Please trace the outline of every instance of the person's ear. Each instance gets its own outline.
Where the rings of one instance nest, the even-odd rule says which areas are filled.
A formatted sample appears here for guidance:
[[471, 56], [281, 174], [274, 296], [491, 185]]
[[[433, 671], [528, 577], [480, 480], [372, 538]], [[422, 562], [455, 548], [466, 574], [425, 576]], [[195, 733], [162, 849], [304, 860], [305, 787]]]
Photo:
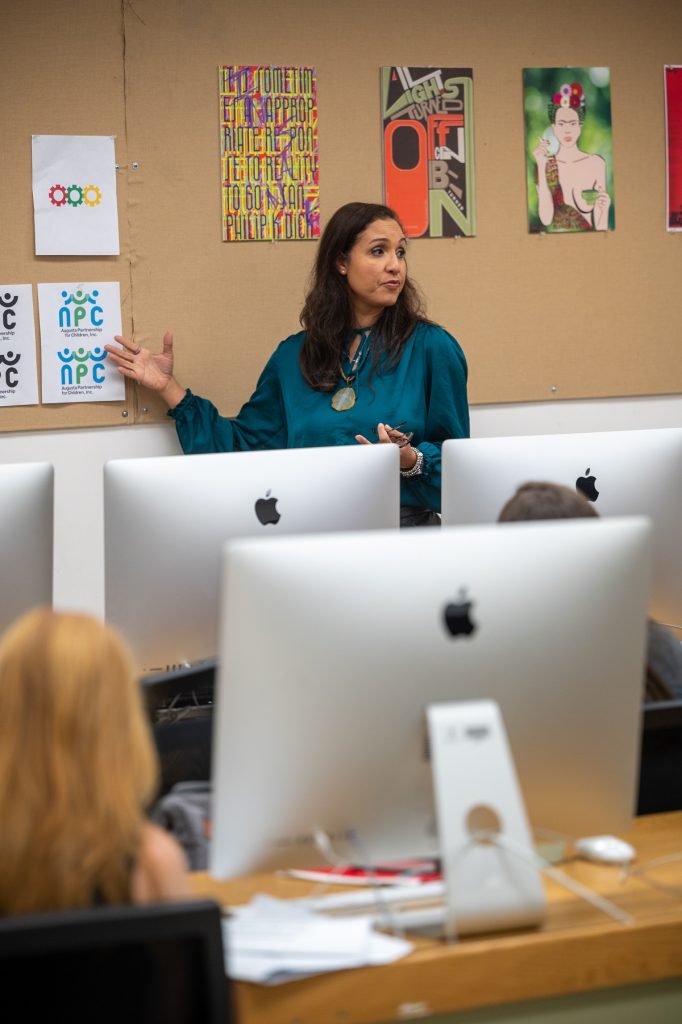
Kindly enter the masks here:
[[348, 261], [344, 255], [340, 255], [337, 259], [335, 264], [337, 269], [341, 275], [346, 276], [347, 272]]

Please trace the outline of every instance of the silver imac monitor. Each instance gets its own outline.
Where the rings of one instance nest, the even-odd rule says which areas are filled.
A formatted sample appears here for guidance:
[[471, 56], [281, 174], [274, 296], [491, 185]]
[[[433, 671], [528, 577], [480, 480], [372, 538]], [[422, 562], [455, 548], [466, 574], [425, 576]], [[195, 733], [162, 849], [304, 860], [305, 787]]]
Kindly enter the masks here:
[[312, 839], [315, 828], [324, 829], [341, 861], [379, 863], [385, 859], [437, 855], [425, 708], [439, 701], [494, 699], [501, 709], [531, 826], [572, 836], [619, 831], [631, 825], [636, 795], [650, 556], [650, 523], [644, 517], [407, 531], [234, 542], [226, 546], [213, 744], [214, 809], [210, 869], [218, 878], [321, 862]]
[[23, 613], [36, 606], [53, 606], [53, 502], [54, 472], [52, 464], [37, 462], [32, 463], [5, 464], [0, 466], [0, 631], [4, 629]]
[[650, 612], [653, 618], [668, 625], [682, 627], [682, 427], [623, 431], [489, 438], [445, 441], [442, 448], [442, 521], [448, 525], [494, 522], [503, 506], [521, 484], [531, 481], [547, 481], [578, 488], [590, 499], [599, 515], [647, 515], [654, 525], [651, 599]]
[[244, 536], [273, 536], [324, 531], [399, 527], [399, 451], [394, 445], [354, 446], [112, 460], [104, 466], [105, 617], [127, 637], [143, 672], [162, 672], [216, 656], [221, 548], [227, 539]]

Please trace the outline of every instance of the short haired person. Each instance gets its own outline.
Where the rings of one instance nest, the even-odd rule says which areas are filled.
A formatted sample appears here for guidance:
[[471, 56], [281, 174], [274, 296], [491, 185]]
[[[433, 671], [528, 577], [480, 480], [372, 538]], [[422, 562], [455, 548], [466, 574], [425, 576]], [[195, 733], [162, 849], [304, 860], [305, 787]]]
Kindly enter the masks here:
[[579, 492], [566, 486], [544, 482], [530, 482], [520, 486], [503, 507], [498, 517], [498, 522], [593, 517], [598, 515], [592, 504]]
[[282, 341], [265, 366], [253, 395], [234, 418], [223, 418], [210, 402], [181, 387], [173, 375], [173, 337], [165, 333], [162, 351], [155, 353], [117, 335], [122, 347], [106, 346], [111, 359], [123, 375], [159, 393], [169, 406], [184, 453], [312, 447], [362, 443], [397, 443], [400, 447], [402, 525], [438, 524], [441, 482], [441, 444], [447, 438], [469, 437], [466, 359], [457, 341], [442, 327], [427, 319], [418, 293], [407, 272], [405, 233], [395, 212], [383, 205], [349, 202], [334, 213], [321, 236], [310, 285], [300, 317], [303, 330]]
[[36, 609], [19, 618], [0, 640], [0, 916], [107, 904], [152, 902], [190, 896], [184, 853], [170, 834], [149, 823], [145, 814], [156, 792], [158, 765], [131, 658], [118, 634], [90, 616]]
[[[589, 517], [599, 517], [596, 509], [581, 493], [566, 486], [545, 482], [529, 482], [520, 486], [503, 507], [498, 517], [498, 522], [524, 521]], [[647, 659], [645, 686], [645, 699], [651, 701], [669, 700], [682, 697], [682, 646], [673, 633], [661, 624], [649, 619], [648, 628]]]

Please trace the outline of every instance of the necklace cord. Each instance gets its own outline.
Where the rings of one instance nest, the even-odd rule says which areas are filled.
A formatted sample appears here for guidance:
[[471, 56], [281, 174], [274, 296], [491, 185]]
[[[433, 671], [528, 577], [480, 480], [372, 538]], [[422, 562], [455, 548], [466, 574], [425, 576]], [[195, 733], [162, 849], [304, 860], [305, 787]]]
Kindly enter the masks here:
[[369, 340], [371, 332], [371, 328], [353, 330], [353, 336], [360, 332], [361, 338], [352, 360], [348, 353], [344, 352], [343, 355], [349, 363], [349, 373], [344, 372], [343, 359], [339, 362], [339, 372], [345, 386], [337, 390], [332, 397], [331, 404], [336, 411], [345, 411], [354, 405], [357, 397], [357, 391], [350, 386], [356, 379], [359, 369], [364, 361], [369, 348]]

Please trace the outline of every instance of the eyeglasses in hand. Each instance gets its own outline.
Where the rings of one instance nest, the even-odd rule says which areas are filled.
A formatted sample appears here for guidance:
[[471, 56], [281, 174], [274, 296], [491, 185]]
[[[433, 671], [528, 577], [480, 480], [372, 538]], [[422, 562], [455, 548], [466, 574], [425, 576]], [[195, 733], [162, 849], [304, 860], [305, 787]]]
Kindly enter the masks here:
[[[401, 431], [399, 428], [405, 426], [406, 421], [402, 421], [394, 427], [386, 427], [391, 435], [392, 444], [393, 443], [397, 444], [400, 449], [409, 445], [414, 435], [412, 431], [406, 433]], [[372, 427], [372, 432], [376, 435], [378, 432], [376, 427]]]

